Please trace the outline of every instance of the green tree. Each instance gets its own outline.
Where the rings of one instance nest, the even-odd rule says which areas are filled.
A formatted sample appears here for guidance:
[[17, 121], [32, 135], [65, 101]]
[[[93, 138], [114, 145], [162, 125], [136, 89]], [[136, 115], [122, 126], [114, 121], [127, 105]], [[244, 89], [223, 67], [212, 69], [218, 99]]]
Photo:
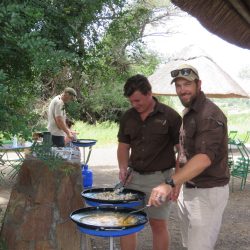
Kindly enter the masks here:
[[3, 0], [0, 4], [0, 110], [1, 119], [0, 130], [3, 134], [22, 134], [27, 136], [34, 126], [38, 126], [38, 116], [43, 120], [46, 116], [40, 107], [47, 104], [52, 96], [61, 92], [65, 86], [72, 86], [78, 91], [78, 102], [68, 107], [69, 113], [73, 118], [87, 120], [91, 122], [98, 120], [116, 120], [123, 109], [128, 106], [122, 95], [122, 86], [127, 77], [135, 73], [151, 74], [158, 62], [157, 57], [147, 52], [142, 40], [147, 23], [158, 21], [164, 16], [168, 15], [167, 11], [159, 15], [154, 15], [154, 7], [148, 5], [149, 1], [103, 0], [63, 0], [59, 1], [37, 0], [27, 1]]

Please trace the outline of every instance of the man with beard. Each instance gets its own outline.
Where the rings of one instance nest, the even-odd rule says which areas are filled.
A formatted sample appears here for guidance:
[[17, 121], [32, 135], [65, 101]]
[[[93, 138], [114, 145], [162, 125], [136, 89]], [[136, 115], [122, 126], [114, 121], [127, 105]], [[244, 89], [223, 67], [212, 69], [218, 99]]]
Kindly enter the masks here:
[[[129, 78], [124, 87], [124, 96], [127, 97], [132, 107], [131, 109], [127, 110], [121, 119], [118, 135], [118, 147], [117, 154], [119, 166], [119, 177], [124, 183], [128, 172], [128, 166], [132, 169], [126, 188], [134, 189], [146, 193], [146, 202], [148, 201], [152, 188], [161, 183], [167, 178], [170, 178], [176, 163], [174, 147], [178, 145], [179, 130], [181, 123], [181, 118], [179, 114], [171, 108], [161, 103], [152, 95], [151, 86], [148, 80], [145, 76], [139, 74]], [[167, 219], [169, 214], [170, 202], [166, 201], [159, 207], [151, 207], [146, 210], [153, 235], [153, 250], [167, 250], [169, 243], [169, 235], [167, 227]], [[132, 234], [127, 236], [121, 237], [121, 250], [136, 250], [136, 234]]]
[[229, 169], [227, 165], [228, 148], [227, 119], [221, 110], [211, 101], [207, 98], [201, 90], [201, 81], [197, 70], [190, 65], [182, 65], [171, 72], [172, 79], [171, 83], [175, 83], [176, 92], [181, 102], [185, 108], [183, 114], [183, 122], [180, 131], [180, 138], [179, 143], [180, 149], [178, 158], [180, 170], [169, 179], [153, 189], [149, 201], [149, 205], [160, 206], [159, 198], [166, 199], [171, 193], [173, 188], [182, 184], [182, 189], [178, 198], [178, 212], [180, 219], [182, 240], [183, 246], [191, 250], [210, 250], [214, 249], [222, 221], [222, 216], [228, 200], [229, 194]]

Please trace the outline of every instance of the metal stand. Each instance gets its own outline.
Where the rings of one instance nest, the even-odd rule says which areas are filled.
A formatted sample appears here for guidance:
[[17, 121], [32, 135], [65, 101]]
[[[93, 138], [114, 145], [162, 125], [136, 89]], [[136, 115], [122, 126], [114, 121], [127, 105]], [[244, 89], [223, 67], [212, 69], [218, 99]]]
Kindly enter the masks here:
[[86, 156], [85, 151], [86, 147], [84, 146], [80, 146], [82, 147], [78, 147], [80, 148], [81, 158], [81, 165], [87, 165], [90, 158], [90, 157], [92, 150], [92, 146], [89, 146], [87, 157]]
[[[75, 146], [79, 147], [81, 155], [81, 164], [83, 165], [87, 165], [91, 154], [92, 148], [96, 143], [96, 140], [84, 139], [79, 139], [81, 140], [74, 141], [72, 142], [74, 146]], [[87, 158], [85, 154], [85, 148], [89, 147], [87, 148], [89, 148]], [[86, 158], [85, 160], [85, 156]]]
[[113, 250], [114, 248], [114, 240], [112, 236], [110, 238], [109, 236], [110, 246], [110, 250]]

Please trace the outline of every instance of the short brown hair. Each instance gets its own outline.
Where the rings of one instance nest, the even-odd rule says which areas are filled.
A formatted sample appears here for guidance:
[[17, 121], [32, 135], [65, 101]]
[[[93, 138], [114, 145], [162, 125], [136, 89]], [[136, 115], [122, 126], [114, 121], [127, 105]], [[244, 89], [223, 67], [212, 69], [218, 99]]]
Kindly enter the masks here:
[[138, 74], [133, 76], [129, 78], [128, 78], [124, 86], [124, 95], [125, 97], [129, 97], [136, 91], [140, 91], [143, 95], [147, 95], [148, 92], [151, 92], [152, 87], [151, 86], [148, 80], [144, 75]]

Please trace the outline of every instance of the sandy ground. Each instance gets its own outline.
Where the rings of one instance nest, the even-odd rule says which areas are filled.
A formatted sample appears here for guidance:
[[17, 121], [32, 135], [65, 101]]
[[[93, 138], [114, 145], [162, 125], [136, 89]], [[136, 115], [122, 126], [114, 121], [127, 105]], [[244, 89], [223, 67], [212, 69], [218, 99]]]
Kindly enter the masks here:
[[[248, 181], [244, 190], [240, 192], [240, 180], [234, 178], [234, 192], [232, 192], [232, 184], [230, 181], [230, 198], [223, 217], [223, 222], [215, 250], [250, 250], [250, 180], [248, 177]], [[118, 170], [116, 156], [116, 146], [112, 146], [104, 148], [93, 147], [88, 165], [93, 172], [94, 180], [94, 187], [113, 187], [118, 181]], [[177, 214], [176, 211], [176, 204], [173, 202], [169, 223], [169, 229], [171, 237], [171, 250], [185, 250], [181, 245], [181, 239]], [[138, 250], [152, 250], [152, 238], [149, 225], [146, 225], [144, 229], [138, 233]], [[1, 218], [3, 217], [8, 201], [11, 190], [11, 186], [12, 182], [7, 181], [5, 182], [1, 182], [0, 191], [0, 200]], [[106, 238], [90, 236], [91, 241], [94, 249], [110, 249], [110, 239]], [[119, 238], [114, 238], [114, 249], [119, 249]]]

